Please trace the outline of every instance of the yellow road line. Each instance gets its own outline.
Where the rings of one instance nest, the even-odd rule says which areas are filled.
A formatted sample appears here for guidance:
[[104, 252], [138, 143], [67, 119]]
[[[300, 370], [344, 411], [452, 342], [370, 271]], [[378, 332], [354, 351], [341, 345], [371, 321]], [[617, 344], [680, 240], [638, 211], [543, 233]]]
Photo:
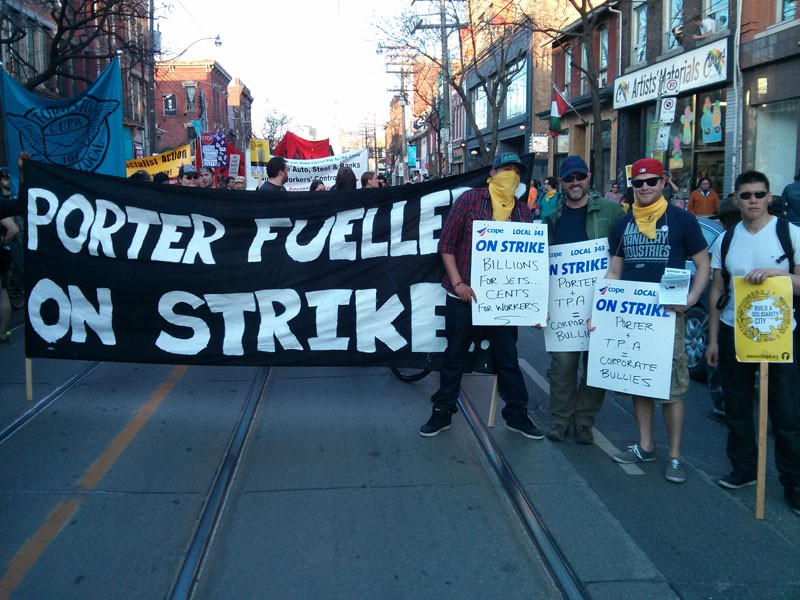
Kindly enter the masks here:
[[4, 577], [0, 581], [0, 598], [5, 599], [10, 598], [11, 594], [35, 564], [82, 503], [82, 499], [65, 500], [55, 507], [35, 534], [25, 543], [12, 560]]
[[[83, 502], [83, 499], [71, 499], [60, 502], [51, 512], [37, 531], [14, 556], [5, 575], [0, 581], [0, 600], [6, 600], [29, 572]], [[83, 491], [89, 491], [95, 488], [173, 388], [175, 384], [187, 371], [186, 365], [175, 366], [169, 377], [172, 381], [162, 383], [153, 393], [150, 399], [137, 413], [128, 424], [110, 443], [106, 449], [87, 470], [76, 485], [81, 486]]]

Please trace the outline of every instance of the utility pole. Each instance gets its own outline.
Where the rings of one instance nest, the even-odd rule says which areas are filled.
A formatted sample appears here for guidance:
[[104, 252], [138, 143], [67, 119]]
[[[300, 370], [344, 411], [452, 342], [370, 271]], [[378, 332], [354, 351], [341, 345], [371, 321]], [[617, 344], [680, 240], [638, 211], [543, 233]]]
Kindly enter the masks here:
[[447, 23], [446, 6], [446, 0], [439, 0], [440, 23], [436, 25], [429, 25], [418, 22], [412, 31], [426, 29], [440, 29], [442, 59], [441, 63], [443, 104], [442, 117], [439, 126], [439, 145], [441, 149], [440, 153], [444, 158], [444, 163], [442, 171], [442, 175], [450, 175], [452, 171], [451, 114], [450, 69], [450, 58], [448, 44], [449, 29], [461, 29], [467, 27], [462, 23]]
[[[407, 177], [407, 150], [406, 127], [406, 108], [407, 100], [405, 84], [406, 74], [405, 68], [410, 65], [413, 67], [413, 63], [408, 62], [407, 49], [403, 47], [387, 46], [379, 44], [376, 52], [381, 55], [385, 50], [397, 51], [401, 51], [400, 55], [396, 54], [386, 63], [386, 67], [393, 66], [400, 66], [400, 71], [393, 71], [387, 70], [386, 73], [400, 75], [399, 101], [401, 106], [401, 160], [400, 169], [403, 180], [398, 183], [404, 183]], [[394, 58], [401, 58], [402, 62], [390, 62]], [[397, 90], [388, 90], [391, 91], [399, 91]]]
[[155, 76], [156, 48], [155, 17], [154, 0], [149, 0], [148, 14], [148, 54], [150, 61], [149, 67], [148, 98], [148, 149], [150, 155], [156, 154], [158, 150], [156, 144], [156, 126], [155, 93]]

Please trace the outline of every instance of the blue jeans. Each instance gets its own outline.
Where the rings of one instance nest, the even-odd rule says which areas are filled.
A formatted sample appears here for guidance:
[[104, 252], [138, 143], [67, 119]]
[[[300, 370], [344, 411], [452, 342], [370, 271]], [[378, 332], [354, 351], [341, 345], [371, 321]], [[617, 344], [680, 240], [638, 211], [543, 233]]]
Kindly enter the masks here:
[[[725, 416], [729, 431], [727, 443], [727, 454], [734, 472], [755, 476], [757, 469], [757, 451], [755, 427], [753, 415], [755, 380], [758, 363], [741, 363], [736, 360], [734, 344], [734, 329], [721, 322], [718, 339], [719, 347], [719, 364], [725, 401]], [[768, 410], [774, 436], [776, 465], [780, 475], [780, 481], [785, 486], [800, 484], [800, 397], [797, 392], [800, 387], [800, 376], [794, 363], [783, 364], [775, 363], [769, 365]]]
[[451, 412], [456, 412], [456, 406], [461, 380], [471, 344], [475, 338], [479, 336], [488, 341], [495, 360], [499, 396], [506, 402], [501, 414], [505, 418], [525, 410], [528, 403], [528, 393], [519, 365], [516, 345], [518, 333], [517, 327], [502, 327], [496, 326], [474, 327], [471, 320], [471, 305], [448, 295], [446, 304], [445, 327], [447, 347], [443, 355], [440, 377], [440, 389], [430, 398], [434, 406], [448, 407]]

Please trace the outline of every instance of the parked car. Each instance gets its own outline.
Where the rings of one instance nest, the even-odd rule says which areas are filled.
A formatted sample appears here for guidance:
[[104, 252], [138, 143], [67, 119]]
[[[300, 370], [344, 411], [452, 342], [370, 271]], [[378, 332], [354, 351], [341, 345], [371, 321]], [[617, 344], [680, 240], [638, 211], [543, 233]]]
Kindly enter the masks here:
[[[710, 283], [704, 291], [700, 299], [686, 314], [685, 339], [685, 348], [688, 358], [689, 373], [691, 378], [698, 381], [705, 381], [707, 376], [705, 354], [708, 344], [708, 331], [709, 311], [708, 300], [710, 288]], [[710, 249], [717, 237], [724, 232], [724, 228], [718, 221], [699, 216], [698, 220], [703, 234]], [[694, 272], [694, 264], [688, 260], [686, 268]]]

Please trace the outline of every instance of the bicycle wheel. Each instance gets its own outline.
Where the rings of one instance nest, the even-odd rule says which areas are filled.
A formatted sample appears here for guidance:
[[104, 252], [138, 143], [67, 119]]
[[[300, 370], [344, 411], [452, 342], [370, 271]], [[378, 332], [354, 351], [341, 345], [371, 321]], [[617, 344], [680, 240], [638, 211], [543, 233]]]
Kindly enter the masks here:
[[401, 380], [407, 382], [415, 382], [420, 380], [427, 376], [431, 371], [431, 369], [411, 369], [391, 367], [391, 370], [396, 377]]

